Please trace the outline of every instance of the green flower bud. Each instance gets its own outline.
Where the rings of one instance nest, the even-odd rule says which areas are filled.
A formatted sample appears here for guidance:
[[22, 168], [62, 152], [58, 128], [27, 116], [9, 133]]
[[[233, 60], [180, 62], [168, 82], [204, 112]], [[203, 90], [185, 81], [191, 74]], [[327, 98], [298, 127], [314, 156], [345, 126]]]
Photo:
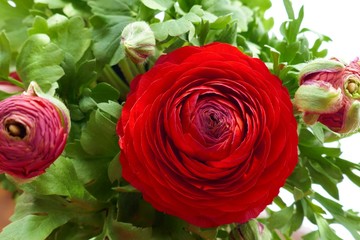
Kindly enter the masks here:
[[155, 37], [153, 32], [150, 27], [147, 23], [143, 21], [138, 21], [140, 22], [135, 22], [127, 25], [124, 29], [121, 35], [121, 43], [124, 47], [126, 55], [136, 64], [141, 64], [145, 62], [148, 57], [154, 55], [155, 49]]
[[237, 225], [230, 233], [230, 236], [229, 236], [231, 240], [271, 240], [272, 238], [270, 231], [266, 228], [266, 226], [259, 222], [253, 219], [254, 220], [251, 220], [246, 223]]
[[340, 109], [342, 102], [342, 93], [340, 88], [336, 89], [329, 83], [321, 81], [308, 81], [299, 87], [295, 94], [294, 104], [302, 111], [313, 113], [330, 113], [335, 112]]

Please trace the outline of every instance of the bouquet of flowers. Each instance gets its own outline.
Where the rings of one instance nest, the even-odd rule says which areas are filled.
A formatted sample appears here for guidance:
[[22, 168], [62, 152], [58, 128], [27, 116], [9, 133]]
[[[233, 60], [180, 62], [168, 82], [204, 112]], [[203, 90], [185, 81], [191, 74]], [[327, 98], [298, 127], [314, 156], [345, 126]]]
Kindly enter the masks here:
[[[264, 14], [271, 6], [270, 0], [0, 0], [0, 178], [2, 186], [13, 193], [17, 205], [10, 224], [0, 232], [0, 239], [29, 240], [54, 239], [127, 239], [131, 240], [152, 239], [209, 239], [290, 239], [306, 219], [317, 226], [316, 230], [306, 233], [303, 239], [341, 239], [332, 228], [332, 224], [342, 224], [356, 239], [360, 239], [360, 215], [344, 208], [339, 202], [338, 184], [345, 176], [360, 187], [359, 165], [341, 158], [341, 149], [325, 145], [357, 132], [360, 126], [360, 64], [358, 58], [347, 64], [335, 58], [326, 58], [327, 50], [320, 45], [331, 38], [320, 34], [314, 43], [309, 43], [303, 32], [312, 31], [301, 26], [305, 10], [294, 11], [290, 0], [283, 1], [289, 19], [281, 25], [281, 37], [268, 34], [273, 26], [273, 18], [266, 19]], [[280, 188], [292, 195], [291, 202], [284, 200], [279, 194]], [[318, 184], [329, 194], [324, 196], [312, 188]]]

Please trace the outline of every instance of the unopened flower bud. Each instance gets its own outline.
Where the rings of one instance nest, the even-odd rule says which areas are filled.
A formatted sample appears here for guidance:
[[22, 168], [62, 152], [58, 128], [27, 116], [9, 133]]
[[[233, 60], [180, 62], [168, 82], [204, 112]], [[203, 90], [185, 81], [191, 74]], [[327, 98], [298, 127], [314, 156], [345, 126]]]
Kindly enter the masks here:
[[68, 112], [63, 106], [59, 107], [51, 101], [37, 95], [34, 84], [32, 82], [27, 93], [12, 96], [0, 102], [0, 172], [4, 172], [14, 177], [24, 179], [32, 178], [41, 174], [55, 161], [62, 152], [65, 146], [70, 127], [69, 116]]
[[230, 233], [229, 239], [232, 240], [270, 240], [272, 239], [271, 234], [267, 228], [261, 223], [255, 220], [251, 220], [246, 223], [242, 224], [238, 224]]
[[301, 111], [321, 113], [328, 113], [335, 112], [341, 108], [342, 104], [342, 93], [340, 88], [336, 89], [328, 82], [320, 81], [308, 81], [301, 85], [295, 94], [295, 103]]
[[318, 121], [330, 128], [332, 131], [345, 134], [355, 132], [359, 127], [359, 122], [360, 108], [358, 107], [360, 98], [360, 66], [357, 58], [349, 64], [345, 65], [335, 59], [330, 60], [315, 60], [311, 62], [302, 69], [299, 74], [300, 86], [296, 92], [294, 102], [299, 111], [303, 111], [303, 121], [308, 124], [313, 124]]
[[125, 27], [121, 35], [121, 42], [124, 47], [126, 55], [136, 64], [141, 64], [145, 62], [149, 56], [154, 55], [155, 49], [155, 37], [153, 32], [150, 27], [146, 22], [142, 21], [138, 21], [130, 24]]
[[[345, 69], [345, 65], [339, 61], [335, 59], [329, 59], [331, 60], [323, 59], [315, 59], [307, 64], [303, 67], [299, 74], [299, 79], [301, 84], [308, 79], [313, 79], [312, 73], [313, 74], [320, 74], [324, 75], [328, 74], [331, 77], [329, 78], [337, 76], [334, 73], [340, 72]], [[326, 78], [326, 76], [322, 76], [322, 78]]]

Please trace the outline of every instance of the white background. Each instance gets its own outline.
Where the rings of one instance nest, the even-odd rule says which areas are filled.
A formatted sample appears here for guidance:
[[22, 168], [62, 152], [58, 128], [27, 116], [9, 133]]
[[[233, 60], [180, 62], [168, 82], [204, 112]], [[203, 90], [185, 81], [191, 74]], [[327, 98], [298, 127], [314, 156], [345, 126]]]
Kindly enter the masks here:
[[[336, 57], [347, 62], [351, 61], [360, 55], [360, 0], [344, 0], [340, 1], [322, 0], [292, 0], [294, 9], [296, 16], [301, 6], [304, 6], [305, 14], [302, 26], [304, 28], [308, 28], [316, 32], [329, 36], [333, 41], [322, 46], [329, 50], [328, 57]], [[345, 210], [352, 209], [360, 213], [360, 188], [353, 184], [346, 178], [339, 186], [340, 196], [340, 202], [344, 207]], [[360, 153], [360, 134], [356, 134], [340, 141], [340, 145], [343, 152], [342, 157], [348, 160], [359, 163]], [[272, 16], [275, 21], [274, 31], [277, 36], [279, 32], [279, 27], [282, 22], [288, 18], [282, 0], [273, 0], [271, 9], [265, 15], [269, 17]], [[333, 225], [337, 233], [342, 239], [347, 240], [354, 239], [348, 232], [341, 227]], [[306, 223], [306, 227], [312, 229], [311, 223]], [[315, 37], [315, 35], [310, 35], [309, 38]], [[321, 191], [320, 188], [315, 190]]]

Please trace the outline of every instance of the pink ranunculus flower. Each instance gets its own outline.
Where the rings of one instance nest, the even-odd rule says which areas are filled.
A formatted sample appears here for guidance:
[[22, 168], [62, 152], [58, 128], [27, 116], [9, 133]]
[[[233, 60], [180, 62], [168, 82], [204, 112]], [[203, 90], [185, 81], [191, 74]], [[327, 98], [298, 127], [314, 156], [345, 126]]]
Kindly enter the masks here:
[[299, 77], [300, 83], [300, 88], [296, 91], [294, 102], [298, 109], [304, 113], [303, 116], [305, 123], [312, 124], [316, 122], [320, 122], [328, 127], [333, 131], [339, 133], [351, 133], [359, 129], [360, 125], [360, 63], [358, 58], [348, 64], [344, 64], [336, 59], [325, 60], [321, 59], [315, 60], [307, 64], [302, 70]]
[[38, 96], [33, 89], [20, 95], [14, 95], [0, 102], [0, 172], [4, 172], [16, 178], [27, 179], [40, 175], [56, 160], [63, 151], [67, 139], [70, 126], [69, 114], [66, 108], [60, 107], [56, 104], [59, 100], [54, 101]]

